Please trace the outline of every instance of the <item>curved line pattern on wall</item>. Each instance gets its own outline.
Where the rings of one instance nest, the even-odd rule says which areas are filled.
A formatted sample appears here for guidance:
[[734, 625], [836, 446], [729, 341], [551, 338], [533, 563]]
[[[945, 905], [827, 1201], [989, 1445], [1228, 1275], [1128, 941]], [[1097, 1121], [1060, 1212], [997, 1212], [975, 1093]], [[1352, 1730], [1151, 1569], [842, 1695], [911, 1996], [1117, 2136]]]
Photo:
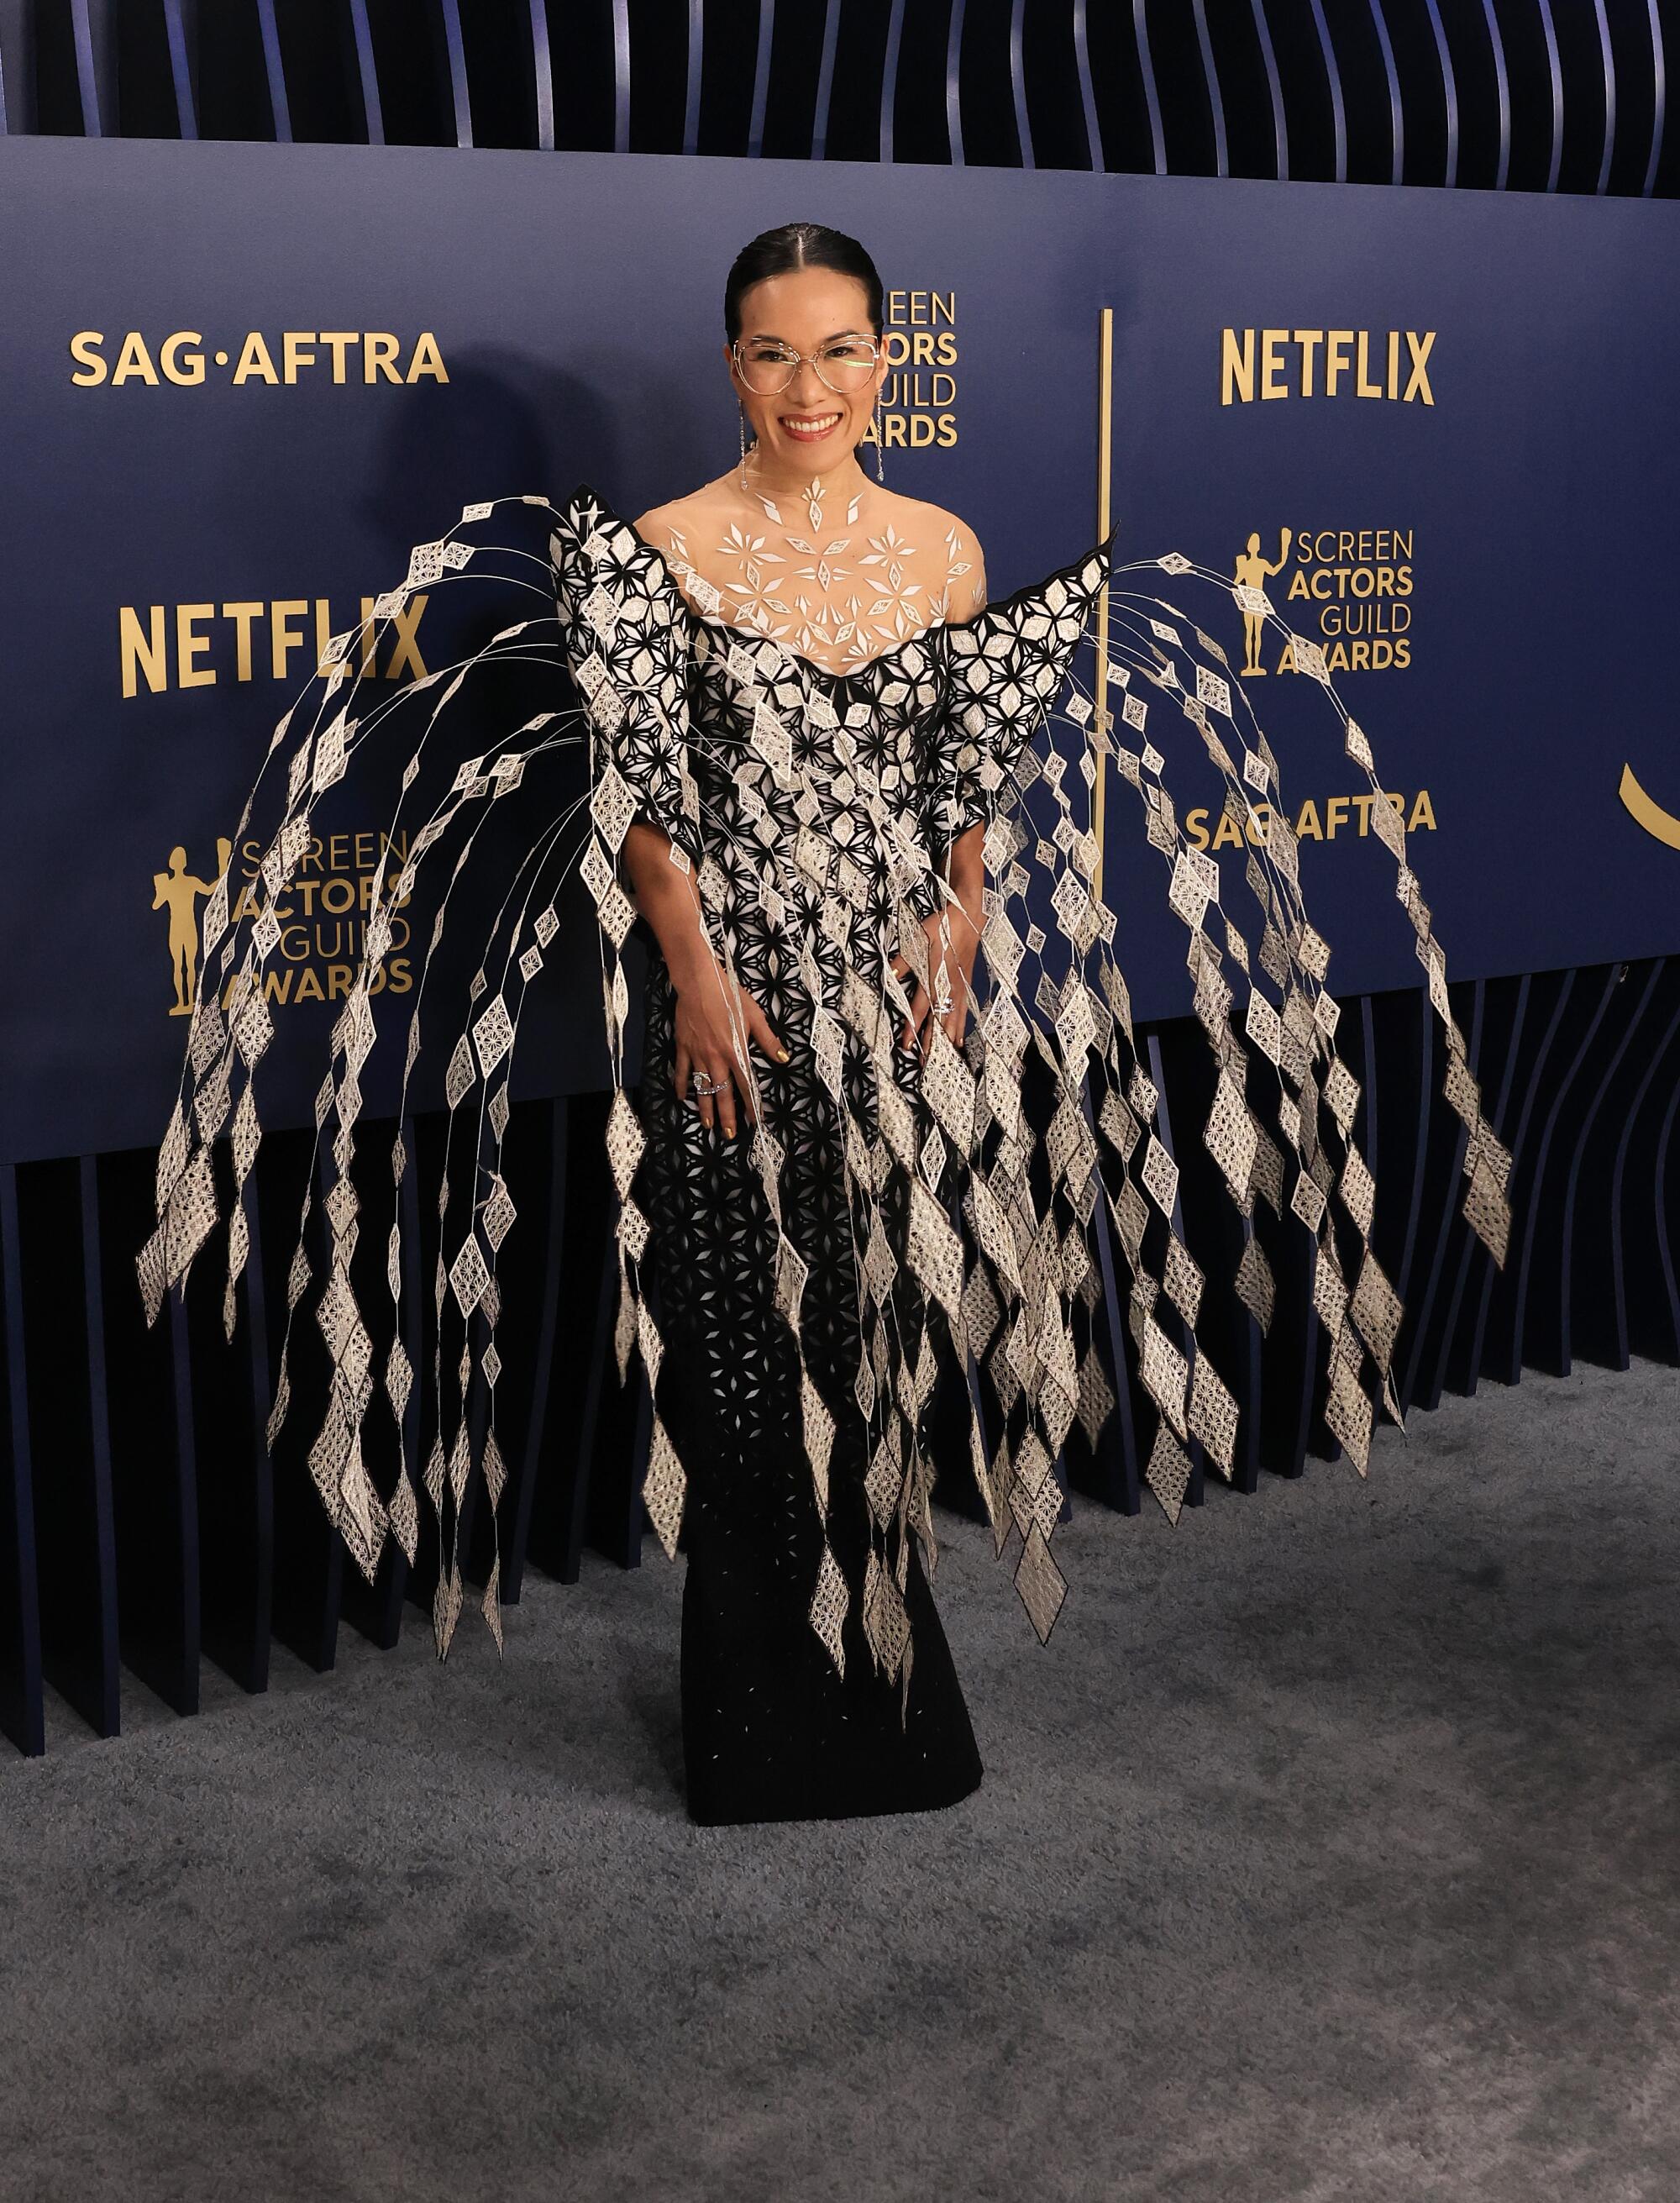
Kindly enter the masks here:
[[1655, 192], [1662, 151], [1665, 121], [1665, 54], [1659, 0], [1647, 0], [1652, 44], [1653, 105], [1651, 145], [1642, 195], [1651, 197]]
[[1388, 92], [1390, 122], [1391, 182], [1397, 186], [1403, 181], [1405, 127], [1400, 88], [1391, 39], [1381, 0], [1368, 0], [1382, 59]]
[[1551, 135], [1550, 162], [1545, 189], [1549, 192], [1558, 190], [1563, 152], [1565, 98], [1559, 51], [1550, 0], [1536, 0], [1544, 33], [1551, 96]]
[[[688, 0], [683, 132], [681, 149], [686, 155], [693, 156], [698, 151], [703, 77], [704, 0]], [[540, 6], [543, 0], [533, 0], [533, 7]]]
[[1168, 173], [1162, 113], [1147, 24], [1146, 0], [1133, 0], [1134, 33], [1148, 117], [1154, 173], [1159, 176]]
[[[339, 108], [360, 142], [385, 143], [392, 116], [443, 115], [445, 139], [470, 147], [475, 134], [465, 27], [474, 25], [473, 68], [497, 71], [498, 36], [530, 67], [534, 95], [516, 141], [545, 151], [565, 142], [761, 156], [787, 98], [811, 100], [811, 157], [875, 145], [876, 157], [965, 162], [982, 142], [991, 162], [1225, 175], [1404, 178], [1410, 123], [1416, 182], [1512, 184], [1596, 192], [1624, 192], [1671, 195], [1675, 180], [1665, 169], [1666, 18], [1680, 18], [1680, 0], [1592, 0], [1590, 44], [1585, 0], [1565, 19], [1553, 0], [1247, 0], [1246, 10], [1196, 1], [1141, 0], [1094, 9], [1088, 0], [948, 0], [942, 27], [929, 0], [822, 0], [777, 12], [774, 0], [709, 0], [717, 52], [706, 85], [707, 0], [686, 0], [675, 38], [675, 1], [530, 0], [510, 9], [500, 32], [457, 0], [215, 0], [215, 24], [239, 21], [262, 90], [274, 139], [320, 127], [321, 80], [337, 75]], [[201, 0], [158, 0], [145, 12], [117, 0], [0, 0], [0, 133], [67, 127], [107, 137], [170, 113], [183, 139], [206, 127], [197, 73]], [[563, 102], [557, 80], [574, 33], [612, 55], [611, 86], [592, 68]], [[1267, 112], [1270, 157], [1237, 125]], [[1647, 97], [1651, 109], [1642, 178], [1631, 170]], [[752, 86], [722, 81], [717, 61], [724, 54]], [[999, 125], [1004, 68], [1012, 127]], [[669, 145], [647, 126], [664, 114]]]
[[1223, 178], [1229, 175], [1226, 120], [1217, 68], [1208, 31], [1205, 0], [1193, 0], [1198, 44], [1213, 133], [1215, 175]]
[[905, 0], [892, 0], [883, 67], [878, 132], [879, 158], [883, 162], [893, 161], [899, 75], [904, 21]]
[[1424, 0], [1441, 78], [1446, 131], [1446, 151], [1442, 186], [1450, 188], [1457, 186], [1459, 148], [1459, 122], [1457, 85], [1449, 48], [1437, 0]]
[[1512, 148], [1512, 108], [1509, 75], [1506, 55], [1494, 0], [1482, 0], [1494, 68], [1498, 108], [1499, 151], [1494, 188], [1502, 191], [1507, 187]]
[[1598, 195], [1607, 193], [1615, 147], [1617, 120], [1617, 83], [1615, 62], [1604, 0], [1594, 0], [1600, 43], [1604, 83], [1605, 123], [1602, 157], [1595, 189]]
[[965, 158], [961, 111], [960, 70], [966, 0], [952, 0], [946, 52], [945, 108], [949, 159], [951, 165], [965, 166]]
[[545, 0], [529, 0], [529, 20], [531, 37], [531, 62], [534, 104], [535, 146], [538, 151], [549, 151], [556, 149], [556, 122], [552, 65]]
[[1346, 104], [1340, 68], [1324, 13], [1324, 0], [1311, 0], [1312, 13], [1323, 65], [1331, 108], [1333, 142], [1333, 180], [1345, 183], [1347, 174], [1347, 127]]
[[1072, 26], [1076, 70], [1080, 94], [1082, 116], [1087, 154], [1087, 167], [1095, 171], [1105, 170], [1107, 162], [1091, 68], [1087, 16], [1087, 0], [1074, 0]]
[[444, 40], [449, 91], [457, 148], [470, 148], [475, 142], [463, 37], [458, 0], [439, 0]]
[[629, 0], [612, 0], [612, 18], [614, 65], [614, 116], [613, 150], [618, 153], [628, 152], [630, 143], [631, 57], [629, 10]]
[[1032, 133], [1026, 97], [1023, 47], [1023, 19], [1026, 0], [1012, 0], [1009, 34], [1009, 70], [1019, 163], [1024, 170], [1035, 168]]
[[1281, 80], [1276, 56], [1265, 13], [1264, 0], [1250, 0], [1255, 30], [1260, 45], [1273, 120], [1276, 174], [1277, 180], [1288, 180], [1289, 174], [1289, 151], [1288, 126]]

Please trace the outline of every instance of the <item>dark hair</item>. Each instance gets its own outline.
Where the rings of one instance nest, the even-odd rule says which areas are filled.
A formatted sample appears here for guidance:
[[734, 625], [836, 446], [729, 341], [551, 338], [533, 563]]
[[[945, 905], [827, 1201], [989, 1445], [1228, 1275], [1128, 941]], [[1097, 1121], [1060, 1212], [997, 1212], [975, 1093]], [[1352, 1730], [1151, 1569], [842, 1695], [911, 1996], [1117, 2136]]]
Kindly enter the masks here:
[[881, 277], [869, 254], [858, 239], [821, 224], [791, 223], [764, 232], [740, 250], [731, 268], [725, 286], [724, 314], [727, 337], [732, 344], [741, 333], [740, 302], [745, 292], [757, 282], [807, 267], [822, 268], [857, 280], [865, 291], [871, 328], [878, 337], [883, 327], [883, 292]]

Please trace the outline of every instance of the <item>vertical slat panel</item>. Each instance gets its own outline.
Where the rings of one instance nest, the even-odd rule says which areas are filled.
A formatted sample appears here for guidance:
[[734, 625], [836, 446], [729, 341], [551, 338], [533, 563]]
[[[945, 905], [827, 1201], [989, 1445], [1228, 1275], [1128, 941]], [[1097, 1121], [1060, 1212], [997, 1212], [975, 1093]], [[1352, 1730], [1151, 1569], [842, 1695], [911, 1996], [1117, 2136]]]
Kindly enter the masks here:
[[1652, 134], [1647, 168], [1642, 194], [1648, 198], [1653, 195], [1660, 162], [1665, 125], [1665, 48], [1658, 0], [1647, 0], [1651, 40], [1653, 93]]
[[97, 1159], [87, 1155], [78, 1161], [84, 1303], [83, 1319], [88, 1344], [88, 1376], [93, 1479], [94, 1533], [99, 1591], [99, 1639], [100, 1706], [94, 1727], [102, 1736], [116, 1734], [120, 1723], [120, 1644], [111, 1452], [110, 1415]]
[[101, 1157], [98, 1165], [98, 1217], [103, 1323], [111, 1414], [111, 1465], [121, 1657], [123, 1664], [180, 1714], [197, 1711], [201, 1621], [196, 1461], [193, 1448], [190, 1351], [185, 1313], [175, 1291], [167, 1296], [156, 1324], [146, 1326], [133, 1257], [155, 1224], [152, 1156], [140, 1152]]
[[[766, 117], [770, 68], [775, 38], [775, 0], [759, 0], [747, 152], [750, 157], [761, 157]], [[833, 44], [825, 33], [823, 89], [818, 91], [819, 131], [826, 133], [828, 105], [827, 86], [832, 82]], [[829, 13], [837, 23], [839, 0], [829, 0]], [[820, 145], [813, 142], [813, 157], [821, 157]]]
[[[1614, 1161], [1610, 1196], [1615, 1237], [1612, 1273], [1617, 1340], [1624, 1359], [1634, 1351], [1680, 1360], [1680, 1301], [1674, 1298], [1672, 1267], [1664, 1277], [1661, 1250], [1664, 1241], [1659, 1178], [1660, 1120], [1655, 1106], [1647, 1108], [1648, 1099], [1669, 1094], [1671, 1119], [1674, 1101], [1680, 1098], [1680, 1066], [1674, 1061], [1680, 1030], [1680, 985], [1674, 985], [1675, 1006], [1660, 1040], [1648, 1052], [1644, 1071], [1629, 1104]], [[1674, 959], [1666, 960], [1671, 981], [1680, 977]]]
[[292, 137], [290, 111], [274, 0], [256, 0], [271, 118], [272, 134], [275, 142], [290, 143]]
[[1023, 169], [1032, 169], [1035, 166], [1032, 134], [1027, 103], [1023, 42], [1023, 19], [1025, 0], [1011, 0], [1008, 45], [1008, 56], [1013, 111], [1019, 162]]
[[1401, 95], [1391, 38], [1381, 0], [1368, 0], [1382, 62], [1387, 88], [1390, 119], [1391, 182], [1398, 186], [1403, 180], [1405, 132]]
[[1227, 178], [1229, 172], [1226, 120], [1215, 57], [1212, 50], [1206, 17], [1206, 0], [1193, 0], [1197, 40], [1213, 134], [1216, 175]]
[[[1617, 1220], [1607, 1183], [1607, 1168], [1590, 1169], [1589, 1156], [1594, 1127], [1661, 983], [1665, 961], [1659, 958], [1649, 968], [1630, 1014], [1624, 1013], [1622, 1027], [1584, 1113], [1572, 1146], [1564, 1195], [1561, 1243], [1557, 1278], [1559, 1350], [1561, 1372], [1567, 1374], [1571, 1366], [1573, 1282], [1578, 1259], [1576, 1253], [1577, 1218], [1583, 1224], [1583, 1235], [1596, 1249], [1598, 1257], [1581, 1279], [1584, 1294], [1614, 1314], [1617, 1296], [1602, 1293], [1603, 1280], [1619, 1268], [1613, 1245]], [[1625, 1344], [1616, 1332], [1587, 1313], [1583, 1334], [1614, 1367], [1625, 1367]], [[1619, 1011], [1628, 993], [1629, 966], [1623, 966], [1612, 1000]], [[1580, 1197], [1584, 1183], [1592, 1191], [1589, 1214], [1582, 1218]]]
[[1494, 188], [1503, 191], [1507, 187], [1512, 148], [1512, 112], [1509, 74], [1504, 46], [1494, 0], [1483, 0], [1484, 15], [1494, 68], [1497, 97], [1499, 148]]
[[0, 1728], [25, 1754], [38, 1755], [45, 1749], [44, 1705], [25, 1346], [26, 1339], [15, 1168], [0, 1164]]
[[[248, 1692], [267, 1688], [274, 1573], [273, 1486], [266, 1441], [268, 1381], [261, 1283], [253, 1309], [251, 1290], [258, 1249], [254, 1249], [235, 1292], [239, 1319], [231, 1341], [224, 1331], [225, 1243], [218, 1237], [193, 1265], [185, 1314], [189, 1391], [178, 1410], [190, 1427], [196, 1474], [203, 1644], [205, 1654]], [[215, 1157], [224, 1181], [223, 1198], [232, 1202], [231, 1164], [225, 1149]], [[256, 1192], [246, 1189], [248, 1226]]]
[[1551, 97], [1551, 137], [1550, 158], [1546, 189], [1549, 193], [1558, 189], [1562, 156], [1565, 124], [1565, 95], [1558, 42], [1550, 0], [1536, 0], [1544, 33]]
[[1445, 120], [1446, 149], [1442, 183], [1447, 188], [1457, 186], [1459, 149], [1459, 118], [1456, 80], [1449, 46], [1436, 0], [1425, 1], [1441, 78]]
[[183, 140], [196, 141], [198, 136], [196, 84], [197, 0], [162, 0], [167, 46], [180, 135]]
[[961, 109], [961, 59], [967, 0], [952, 0], [946, 43], [945, 98], [949, 157], [952, 165], [964, 166], [964, 137]]
[[1346, 182], [1347, 174], [1347, 136], [1346, 104], [1340, 66], [1325, 14], [1324, 0], [1311, 0], [1312, 14], [1324, 67], [1331, 108], [1334, 154], [1333, 180], [1339, 183]]
[[1251, 9], [1262, 55], [1273, 120], [1276, 174], [1278, 180], [1287, 180], [1289, 174], [1289, 152], [1286, 113], [1277, 63], [1264, 9], [1264, 0], [1251, 0]]
[[[704, 64], [704, 0], [688, 0], [687, 65], [682, 151], [690, 157], [698, 152]], [[533, 9], [541, 6], [543, 0], [533, 0]]]
[[1595, 9], [1600, 43], [1604, 92], [1605, 122], [1600, 167], [1595, 186], [1597, 195], [1607, 193], [1614, 155], [1617, 124], [1617, 80], [1615, 62], [1604, 0], [1595, 0]]
[[[386, 141], [383, 115], [374, 44], [366, 0], [346, 0], [349, 12], [347, 20], [352, 44], [363, 110], [365, 142], [371, 145], [383, 145]], [[541, 10], [544, 0], [531, 0], [534, 12]]]
[[[1577, 1078], [1590, 1054], [1600, 1027], [1613, 1001], [1618, 966], [1606, 966], [1590, 1000], [1590, 1014], [1567, 1066], [1553, 1090], [1526, 1193], [1525, 1212], [1521, 1226], [1511, 1327], [1500, 1373], [1508, 1384], [1518, 1384], [1524, 1361], [1559, 1374], [1561, 1344], [1555, 1326], [1555, 1306], [1536, 1273], [1559, 1262], [1563, 1226], [1563, 1203], [1547, 1199], [1546, 1178], [1553, 1145]], [[1542, 1305], [1539, 1320], [1530, 1320], [1530, 1290]]]
[[1150, 44], [1147, 15], [1147, 0], [1132, 0], [1134, 33], [1150, 127], [1153, 171], [1158, 176], [1167, 174], [1167, 167], [1162, 113]]
[[1107, 162], [1091, 68], [1087, 15], [1088, 0], [1074, 0], [1072, 27], [1076, 65], [1087, 149], [1087, 165], [1093, 171], [1105, 171]]
[[631, 49], [628, 0], [612, 0], [614, 71], [614, 151], [621, 154], [629, 151], [631, 108]]
[[97, 1242], [97, 1217], [85, 1213], [91, 1171], [69, 1160], [28, 1164], [16, 1172], [20, 1268], [25, 1310], [25, 1365], [30, 1458], [34, 1467], [33, 1507], [43, 1665], [50, 1685], [99, 1735], [115, 1733], [118, 1717], [116, 1615], [109, 1435]]
[[439, 12], [438, 21], [442, 39], [444, 64], [448, 80], [457, 146], [464, 149], [473, 146], [474, 139], [468, 74], [458, 0], [434, 0]]

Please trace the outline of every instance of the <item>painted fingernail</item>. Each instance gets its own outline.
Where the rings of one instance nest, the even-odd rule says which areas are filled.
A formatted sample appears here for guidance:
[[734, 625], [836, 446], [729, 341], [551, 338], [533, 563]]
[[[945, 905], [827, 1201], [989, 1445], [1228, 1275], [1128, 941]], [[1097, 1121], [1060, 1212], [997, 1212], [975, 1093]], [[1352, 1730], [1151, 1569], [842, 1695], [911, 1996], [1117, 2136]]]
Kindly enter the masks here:
[[777, 1054], [777, 1060], [784, 1064], [790, 1060], [789, 1051], [784, 1047], [778, 1049]]

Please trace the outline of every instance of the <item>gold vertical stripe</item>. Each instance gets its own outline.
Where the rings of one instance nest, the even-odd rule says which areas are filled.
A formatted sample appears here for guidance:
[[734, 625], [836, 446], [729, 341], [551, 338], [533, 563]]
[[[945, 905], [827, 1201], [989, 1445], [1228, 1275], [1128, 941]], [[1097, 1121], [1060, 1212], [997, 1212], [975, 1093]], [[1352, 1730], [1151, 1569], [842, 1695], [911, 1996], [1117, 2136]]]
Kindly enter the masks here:
[[[1112, 308], [1105, 305], [1100, 310], [1099, 328], [1097, 513], [1099, 540], [1107, 539], [1111, 525]], [[1099, 729], [1107, 709], [1109, 648], [1109, 590], [1105, 585], [1098, 606], [1097, 659], [1094, 700]], [[1106, 758], [1099, 747], [1093, 796], [1093, 831], [1099, 846], [1093, 885], [1101, 896], [1105, 830]]]

